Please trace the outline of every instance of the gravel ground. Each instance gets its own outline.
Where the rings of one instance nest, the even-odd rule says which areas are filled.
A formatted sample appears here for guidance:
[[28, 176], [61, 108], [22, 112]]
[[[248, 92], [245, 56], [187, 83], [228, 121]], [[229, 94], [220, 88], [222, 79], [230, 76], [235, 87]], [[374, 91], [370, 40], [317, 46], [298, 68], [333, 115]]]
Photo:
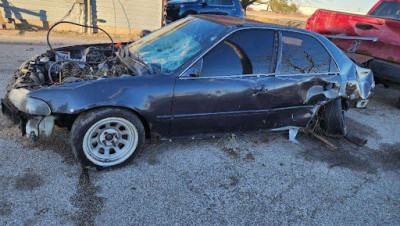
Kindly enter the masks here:
[[[240, 136], [227, 136], [219, 139], [198, 141], [151, 143], [147, 144], [144, 152], [129, 165], [118, 169], [106, 171], [83, 171], [75, 160], [67, 143], [68, 131], [56, 128], [55, 137], [35, 143], [20, 136], [18, 129], [4, 115], [0, 117], [0, 225], [52, 225], [65, 224], [69, 225], [184, 224], [315, 224], [340, 225], [347, 224], [400, 225], [400, 110], [396, 107], [400, 92], [378, 86], [376, 95], [367, 110], [351, 110], [348, 114], [348, 124], [349, 130], [370, 140], [366, 147], [360, 148], [343, 139], [331, 140], [340, 148], [334, 152], [330, 151], [317, 141], [303, 134], [299, 135], [300, 146], [287, 142], [287, 133], [251, 134]], [[32, 38], [0, 35], [0, 96], [4, 95], [7, 82], [14, 71], [26, 59], [47, 49], [41, 37]], [[66, 37], [55, 38], [60, 46], [70, 43]]]

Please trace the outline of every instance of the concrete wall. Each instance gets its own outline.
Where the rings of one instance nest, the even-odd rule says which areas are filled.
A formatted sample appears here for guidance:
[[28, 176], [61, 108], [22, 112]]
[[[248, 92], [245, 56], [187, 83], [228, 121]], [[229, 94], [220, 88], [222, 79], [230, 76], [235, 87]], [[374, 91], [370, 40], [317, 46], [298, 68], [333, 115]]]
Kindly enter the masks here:
[[[163, 0], [90, 0], [92, 8], [92, 24], [96, 25], [114, 34], [128, 34], [138, 32], [139, 30], [146, 29], [152, 30], [160, 28], [162, 24]], [[71, 8], [75, 2], [86, 2], [88, 0], [0, 0], [0, 11], [4, 18], [9, 18], [15, 20], [15, 25], [21, 25], [21, 28], [46, 29], [53, 24], [63, 18]], [[87, 16], [87, 12], [86, 4], [76, 3], [69, 16], [64, 19], [67, 21], [71, 21], [83, 24], [90, 24]], [[74, 27], [67, 25], [61, 25], [57, 30], [76, 31], [83, 31], [78, 27]]]
[[[310, 16], [318, 9], [320, 8], [316, 7], [304, 6], [299, 6], [298, 12], [299, 12], [304, 15], [309, 16]], [[343, 12], [355, 14], [364, 14], [365, 16], [365, 12], [359, 12], [346, 10], [340, 9], [329, 8], [328, 10], [338, 11]]]
[[97, 19], [101, 19], [106, 21], [105, 26], [113, 27], [117, 27], [147, 29], [156, 29], [160, 27], [162, 22], [162, 0], [97, 0], [92, 0], [94, 15]]

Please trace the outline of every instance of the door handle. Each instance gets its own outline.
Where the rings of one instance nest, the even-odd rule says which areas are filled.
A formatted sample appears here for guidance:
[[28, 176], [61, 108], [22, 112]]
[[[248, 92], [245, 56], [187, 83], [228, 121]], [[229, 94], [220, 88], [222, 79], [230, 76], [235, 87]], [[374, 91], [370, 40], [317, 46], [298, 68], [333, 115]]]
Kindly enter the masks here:
[[267, 90], [265, 86], [266, 85], [259, 85], [252, 88], [252, 94], [255, 95], [266, 92]]
[[361, 23], [356, 23], [356, 24], [355, 26], [360, 29], [363, 30], [369, 30], [373, 29], [373, 25], [369, 24]]

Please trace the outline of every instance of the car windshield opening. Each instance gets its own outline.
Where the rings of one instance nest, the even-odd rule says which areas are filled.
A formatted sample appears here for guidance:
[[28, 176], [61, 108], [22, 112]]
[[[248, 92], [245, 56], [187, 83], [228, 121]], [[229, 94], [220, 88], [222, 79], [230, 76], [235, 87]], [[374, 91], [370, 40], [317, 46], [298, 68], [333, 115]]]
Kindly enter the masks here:
[[188, 17], [156, 31], [129, 45], [128, 48], [131, 57], [140, 59], [148, 64], [156, 71], [165, 73], [169, 73], [177, 69], [190, 59], [192, 57], [201, 51], [204, 47], [208, 46], [212, 43], [228, 29], [227, 27], [213, 22], [193, 17]]

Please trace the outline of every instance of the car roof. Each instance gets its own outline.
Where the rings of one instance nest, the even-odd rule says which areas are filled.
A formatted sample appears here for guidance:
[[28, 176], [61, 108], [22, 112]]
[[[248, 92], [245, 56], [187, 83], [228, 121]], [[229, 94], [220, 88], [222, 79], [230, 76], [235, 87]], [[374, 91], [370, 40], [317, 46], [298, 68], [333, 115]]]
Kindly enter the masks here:
[[239, 17], [226, 16], [209, 14], [200, 14], [193, 16], [195, 17], [206, 20], [216, 23], [226, 26], [234, 26], [240, 24], [265, 24], [263, 22], [248, 19], [244, 19]]
[[202, 19], [223, 25], [229, 27], [254, 27], [265, 28], [281, 30], [300, 31], [304, 33], [313, 34], [315, 33], [307, 30], [298, 28], [280, 25], [266, 23], [254, 20], [237, 17], [219, 15], [205, 14], [199, 14], [194, 16], [195, 17], [201, 19]]

